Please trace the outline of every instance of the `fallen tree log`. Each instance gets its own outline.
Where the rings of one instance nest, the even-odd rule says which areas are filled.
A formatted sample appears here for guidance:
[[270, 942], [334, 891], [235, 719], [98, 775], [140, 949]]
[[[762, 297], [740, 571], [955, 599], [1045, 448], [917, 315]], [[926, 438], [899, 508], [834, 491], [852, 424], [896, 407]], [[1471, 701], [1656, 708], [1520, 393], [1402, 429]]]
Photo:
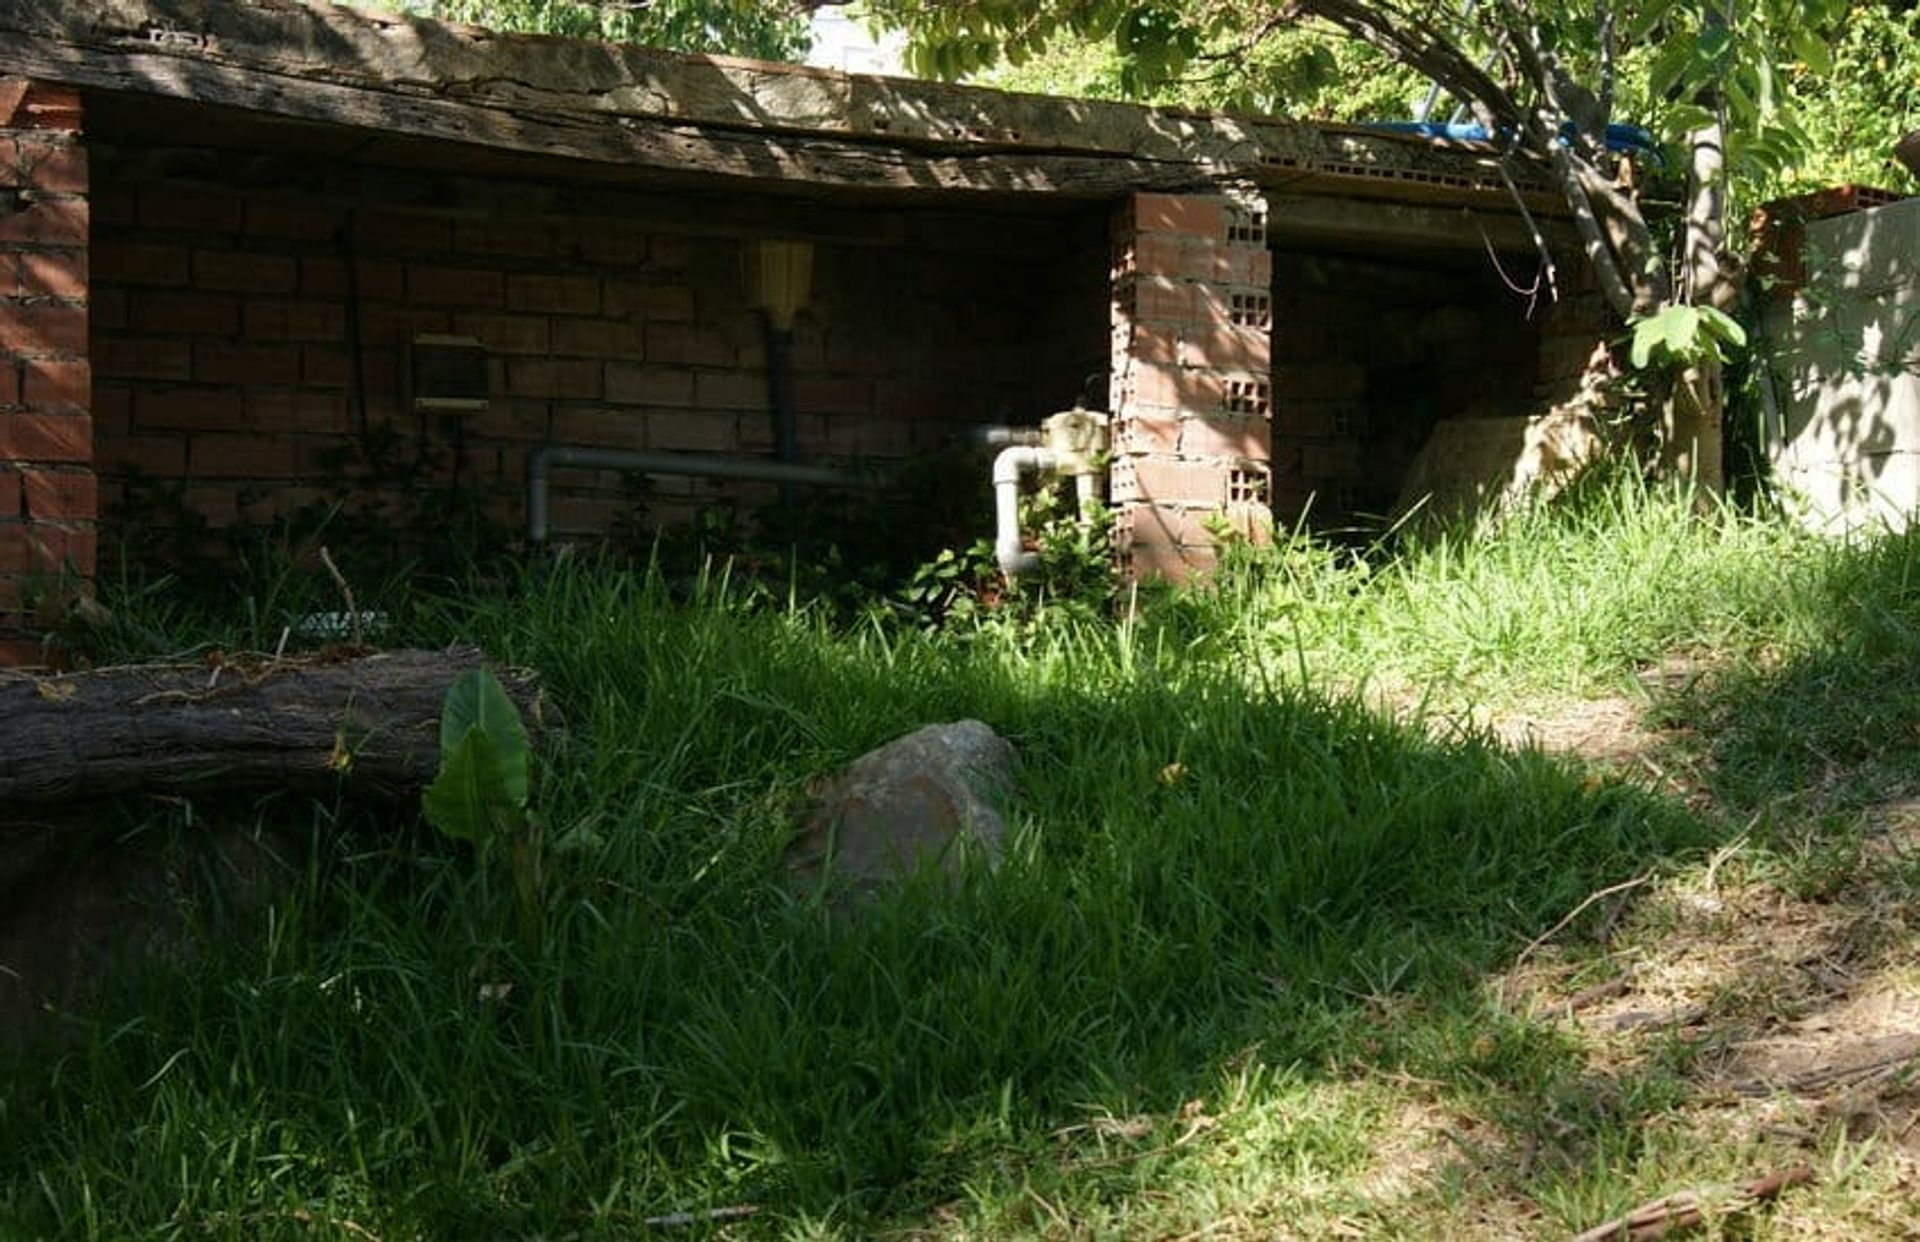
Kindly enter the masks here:
[[[53, 806], [141, 792], [169, 794], [254, 794], [277, 790], [323, 792], [346, 785], [358, 792], [391, 797], [417, 793], [438, 770], [438, 723], [445, 693], [457, 676], [483, 665], [482, 653], [469, 647], [441, 651], [406, 650], [351, 657], [256, 658], [222, 657], [195, 665], [137, 665], [50, 676], [0, 670], [0, 824]], [[495, 670], [533, 729], [541, 722], [542, 706], [535, 676], [523, 670]]]

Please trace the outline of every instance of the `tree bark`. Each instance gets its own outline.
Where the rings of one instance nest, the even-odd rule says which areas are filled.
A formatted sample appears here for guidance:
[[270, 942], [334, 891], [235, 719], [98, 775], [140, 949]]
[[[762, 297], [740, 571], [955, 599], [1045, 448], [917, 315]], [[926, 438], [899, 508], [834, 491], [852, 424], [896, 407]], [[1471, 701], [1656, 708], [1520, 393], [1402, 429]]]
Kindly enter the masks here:
[[[1718, 362], [1708, 358], [1680, 370], [1664, 410], [1661, 461], [1664, 469], [1680, 478], [1691, 478], [1703, 499], [1720, 495], [1724, 486], [1722, 371]], [[1685, 222], [1682, 274], [1685, 283], [1684, 300], [1695, 305], [1727, 305], [1731, 283], [1723, 267], [1725, 192], [1723, 132], [1717, 123], [1690, 134], [1690, 193]]]
[[[433, 778], [439, 761], [438, 724], [445, 692], [460, 674], [482, 666], [481, 653], [468, 647], [441, 652], [401, 651], [344, 659], [233, 660], [209, 665], [141, 665], [54, 676], [0, 671], [0, 823], [23, 820], [48, 807], [135, 793], [249, 795], [281, 790], [319, 794], [343, 787], [378, 797], [410, 797]], [[541, 695], [532, 673], [508, 669], [497, 674], [532, 726], [541, 722]]]

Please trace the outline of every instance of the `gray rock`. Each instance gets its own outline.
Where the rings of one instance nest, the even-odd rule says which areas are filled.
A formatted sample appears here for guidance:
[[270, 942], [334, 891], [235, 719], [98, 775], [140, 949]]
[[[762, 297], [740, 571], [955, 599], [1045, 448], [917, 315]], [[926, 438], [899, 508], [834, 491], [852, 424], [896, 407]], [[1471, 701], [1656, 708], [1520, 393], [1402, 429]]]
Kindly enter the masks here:
[[929, 726], [895, 740], [859, 758], [829, 784], [816, 801], [804, 829], [787, 850], [787, 862], [798, 888], [811, 892], [826, 884], [836, 894], [864, 902], [893, 880], [931, 865], [955, 879], [973, 858], [990, 867], [997, 863], [1007, 826], [995, 804], [1013, 793], [1014, 748], [982, 721], [964, 720]]

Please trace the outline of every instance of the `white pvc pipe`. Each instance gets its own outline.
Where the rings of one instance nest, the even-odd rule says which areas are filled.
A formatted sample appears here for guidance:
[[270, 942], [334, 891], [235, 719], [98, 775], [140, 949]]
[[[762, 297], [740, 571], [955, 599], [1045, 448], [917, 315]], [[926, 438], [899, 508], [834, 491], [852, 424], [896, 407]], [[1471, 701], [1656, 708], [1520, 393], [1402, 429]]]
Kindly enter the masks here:
[[1051, 470], [1056, 464], [1055, 454], [1044, 448], [1029, 446], [1015, 446], [1003, 450], [994, 459], [992, 475], [996, 504], [995, 555], [1000, 569], [1011, 579], [1030, 572], [1039, 566], [1039, 555], [1024, 549], [1019, 523], [1020, 480], [1023, 473]]

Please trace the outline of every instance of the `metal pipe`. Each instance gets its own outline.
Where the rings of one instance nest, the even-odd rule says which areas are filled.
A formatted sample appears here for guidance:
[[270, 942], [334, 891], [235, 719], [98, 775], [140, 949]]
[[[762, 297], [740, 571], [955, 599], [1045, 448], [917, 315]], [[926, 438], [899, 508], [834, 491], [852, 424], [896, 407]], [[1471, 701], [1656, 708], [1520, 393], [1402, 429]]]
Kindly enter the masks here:
[[554, 467], [580, 467], [637, 471], [654, 474], [735, 479], [821, 486], [871, 486], [873, 481], [824, 467], [722, 455], [607, 449], [570, 446], [543, 445], [530, 451], [528, 459], [528, 539], [533, 545], [543, 544], [548, 536], [549, 471]]
[[1013, 446], [1005, 449], [995, 457], [992, 474], [996, 503], [995, 556], [1000, 569], [1011, 579], [1031, 572], [1038, 567], [1040, 559], [1037, 553], [1025, 551], [1019, 525], [1019, 486], [1022, 472], [1047, 472], [1055, 467], [1057, 459], [1054, 453], [1044, 448], [1028, 446]]
[[984, 426], [976, 429], [975, 436], [978, 443], [987, 447], [1002, 447], [1012, 445], [1039, 445], [1044, 443], [1044, 435], [1040, 428], [1020, 428], [1004, 426]]

